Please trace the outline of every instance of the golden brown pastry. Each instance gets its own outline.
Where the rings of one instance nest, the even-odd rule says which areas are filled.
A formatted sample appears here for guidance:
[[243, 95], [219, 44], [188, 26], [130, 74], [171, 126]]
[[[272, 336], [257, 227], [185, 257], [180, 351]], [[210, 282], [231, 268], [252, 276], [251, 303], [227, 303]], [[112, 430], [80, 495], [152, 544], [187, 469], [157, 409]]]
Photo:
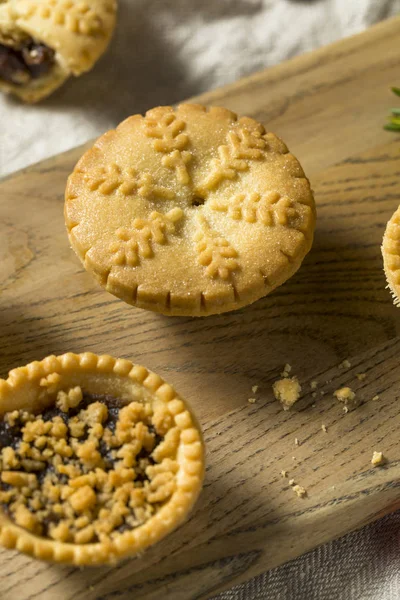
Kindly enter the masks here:
[[384, 263], [384, 269], [389, 288], [393, 297], [394, 303], [396, 306], [400, 306], [400, 207], [399, 207], [388, 222], [383, 239], [382, 248], [382, 252]]
[[185, 520], [201, 489], [204, 471], [204, 450], [200, 427], [185, 403], [172, 388], [157, 375], [127, 360], [85, 353], [78, 355], [70, 353], [51, 357], [11, 371], [7, 380], [0, 380], [0, 544], [41, 559], [80, 565], [114, 562], [120, 558], [138, 553], [162, 538]]
[[267, 294], [295, 273], [312, 244], [315, 221], [315, 205], [309, 183], [299, 163], [282, 141], [253, 119], [241, 117], [224, 108], [182, 104], [178, 108], [160, 107], [126, 119], [118, 128], [103, 135], [81, 159], [69, 179], [66, 191], [65, 216], [70, 242], [83, 264], [109, 292], [136, 306], [169, 315], [203, 316], [232, 310], [251, 303]]
[[77, 76], [91, 69], [97, 60], [104, 52], [111, 38], [116, 23], [116, 0], [6, 0], [0, 3], [0, 90], [14, 94], [27, 102], [36, 102], [47, 96], [57, 88], [71, 75]]

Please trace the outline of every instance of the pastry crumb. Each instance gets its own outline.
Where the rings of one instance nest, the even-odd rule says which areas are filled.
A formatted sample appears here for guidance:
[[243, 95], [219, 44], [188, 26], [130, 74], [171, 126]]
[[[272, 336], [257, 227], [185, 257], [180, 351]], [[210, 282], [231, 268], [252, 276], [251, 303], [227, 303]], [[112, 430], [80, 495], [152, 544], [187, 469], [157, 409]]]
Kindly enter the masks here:
[[321, 428], [323, 432], [327, 433], [325, 432], [327, 432], [327, 428], [325, 424], [322, 424]]
[[307, 494], [305, 488], [299, 485], [294, 485], [292, 489], [296, 493], [298, 497], [302, 498], [306, 496]]
[[300, 444], [300, 442], [298, 438], [295, 438], [295, 445], [299, 446]]
[[318, 386], [318, 381], [316, 380], [312, 380], [310, 384], [310, 386], [312, 390], [316, 390]]
[[281, 472], [281, 476], [284, 478], [286, 478], [288, 474], [289, 473], [285, 470], [282, 470]]
[[347, 369], [351, 367], [351, 362], [350, 364], [349, 360], [345, 359], [339, 365], [339, 369]]
[[253, 398], [248, 398], [248, 403], [253, 404], [256, 402], [256, 398], [252, 397]]
[[380, 398], [378, 394], [376, 395], [372, 398], [372, 401], [376, 401], [380, 399], [378, 398]]
[[366, 376], [366, 373], [357, 373], [356, 376], [359, 381], [361, 381], [365, 380]]
[[289, 375], [292, 369], [292, 366], [289, 364], [285, 364], [282, 372], [281, 373], [281, 377], [282, 377], [286, 378], [290, 376]]
[[296, 377], [288, 378], [277, 380], [273, 385], [273, 392], [276, 399], [280, 401], [284, 409], [284, 410], [288, 410], [297, 402], [300, 397], [301, 389], [301, 385]]
[[292, 486], [296, 485], [295, 484], [295, 480], [294, 479], [290, 479], [289, 481], [289, 485]]
[[343, 411], [346, 415], [349, 411], [349, 410], [348, 406], [344, 406], [343, 409]]
[[371, 464], [374, 466], [379, 466], [385, 463], [387, 461], [386, 460], [382, 452], [373, 451], [373, 455], [371, 460]]
[[315, 392], [312, 392], [311, 396], [313, 397], [311, 398], [316, 398], [317, 396], [317, 392], [313, 391]]
[[341, 402], [343, 402], [346, 406], [351, 403], [355, 400], [355, 394], [350, 387], [344, 387], [339, 389], [338, 389], [334, 392], [334, 396]]
[[251, 387], [253, 393], [257, 393], [257, 392], [259, 388], [259, 386], [258, 385], [254, 385], [253, 387], [252, 385], [252, 389]]
[[325, 391], [321, 390], [320, 393], [321, 396], [324, 396], [325, 395]]

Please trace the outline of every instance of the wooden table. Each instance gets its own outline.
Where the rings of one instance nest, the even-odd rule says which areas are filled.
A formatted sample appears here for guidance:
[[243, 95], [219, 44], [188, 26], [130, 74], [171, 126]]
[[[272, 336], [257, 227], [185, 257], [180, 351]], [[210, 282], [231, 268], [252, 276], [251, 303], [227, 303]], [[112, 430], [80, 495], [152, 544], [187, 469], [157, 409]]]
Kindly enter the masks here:
[[[399, 310], [394, 307], [385, 285], [380, 248], [385, 223], [400, 202], [400, 136], [382, 130], [389, 107], [395, 103], [388, 86], [399, 84], [399, 52], [400, 18], [382, 23], [363, 34], [300, 57], [197, 99], [208, 104], [220, 104], [262, 120], [269, 129], [282, 136], [303, 164], [315, 190], [318, 209], [318, 223], [314, 247], [298, 274], [268, 297], [235, 313], [201, 319], [168, 318], [134, 309], [102, 291], [83, 270], [68, 245], [63, 223], [63, 194], [66, 178], [82, 150], [74, 150], [7, 177], [0, 185], [0, 351], [2, 375], [11, 368], [51, 353], [88, 350], [128, 357], [149, 367], [168, 379], [192, 403], [204, 427], [208, 451], [208, 466], [204, 491], [188, 523], [143, 556], [112, 568], [85, 570], [47, 565], [9, 551], [0, 551], [0, 600], [80, 600], [161, 599], [182, 600], [207, 598], [400, 507], [400, 419]], [[303, 397], [291, 412], [284, 412], [270, 390], [286, 362], [302, 383]], [[343, 385], [350, 385], [363, 404], [346, 415], [331, 393]], [[371, 467], [372, 451], [382, 450], [389, 460], [383, 468]], [[288, 484], [289, 477], [307, 489], [307, 498], [299, 499]], [[314, 398], [310, 385], [312, 379], [320, 382]], [[350, 360], [351, 368], [337, 367], [344, 358]], [[251, 396], [258, 398], [254, 405], [246, 400]], [[361, 382], [355, 374], [367, 374]], [[260, 386], [255, 395], [250, 388]]]

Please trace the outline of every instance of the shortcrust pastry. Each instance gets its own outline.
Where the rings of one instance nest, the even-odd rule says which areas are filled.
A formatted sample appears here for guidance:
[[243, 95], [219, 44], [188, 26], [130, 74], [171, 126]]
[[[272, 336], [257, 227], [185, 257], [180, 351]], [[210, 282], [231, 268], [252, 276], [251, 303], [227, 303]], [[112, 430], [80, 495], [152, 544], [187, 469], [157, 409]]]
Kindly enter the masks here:
[[115, 27], [116, 17], [116, 0], [2, 0], [0, 4], [0, 90], [14, 94], [27, 102], [35, 102], [47, 96], [57, 88], [71, 75], [77, 76], [91, 69], [107, 47]]
[[237, 309], [266, 295], [293, 275], [311, 247], [315, 222], [315, 207], [310, 185], [299, 163], [282, 141], [256, 121], [246, 117], [238, 118], [236, 114], [224, 108], [182, 104], [176, 108], [160, 107], [148, 111], [145, 116], [135, 115], [101, 137], [76, 165], [66, 188], [65, 219], [71, 244], [86, 269], [93, 274], [106, 290], [133, 305], [169, 315], [203, 316]]

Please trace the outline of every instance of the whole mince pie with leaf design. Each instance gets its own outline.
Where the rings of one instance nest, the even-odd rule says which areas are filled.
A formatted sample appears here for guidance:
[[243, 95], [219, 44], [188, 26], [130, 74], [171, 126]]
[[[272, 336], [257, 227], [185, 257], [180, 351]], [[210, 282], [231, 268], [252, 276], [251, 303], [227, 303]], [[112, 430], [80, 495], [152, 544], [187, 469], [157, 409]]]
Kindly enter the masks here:
[[172, 387], [155, 374], [127, 360], [85, 353], [79, 355], [68, 353], [60, 356], [51, 356], [10, 371], [8, 380], [0, 380], [0, 543], [7, 548], [15, 549], [40, 559], [80, 565], [111, 563], [123, 557], [139, 553], [162, 538], [185, 520], [200, 492], [204, 473], [204, 449], [200, 428], [194, 416]]
[[0, 0], [0, 90], [16, 95], [26, 102], [36, 102], [47, 96], [60, 86], [71, 75], [78, 76], [91, 69], [107, 47], [115, 27], [117, 4], [115, 0]]
[[311, 246], [315, 224], [315, 205], [310, 185], [299, 163], [282, 141], [256, 121], [219, 107], [206, 108], [196, 104], [182, 104], [176, 108], [158, 107], [127, 119], [114, 130], [104, 134], [80, 160], [69, 178], [66, 190], [65, 219], [71, 244], [86, 269], [93, 274], [106, 290], [133, 305], [169, 315], [203, 316], [232, 310], [248, 304], [266, 295], [296, 272]]

